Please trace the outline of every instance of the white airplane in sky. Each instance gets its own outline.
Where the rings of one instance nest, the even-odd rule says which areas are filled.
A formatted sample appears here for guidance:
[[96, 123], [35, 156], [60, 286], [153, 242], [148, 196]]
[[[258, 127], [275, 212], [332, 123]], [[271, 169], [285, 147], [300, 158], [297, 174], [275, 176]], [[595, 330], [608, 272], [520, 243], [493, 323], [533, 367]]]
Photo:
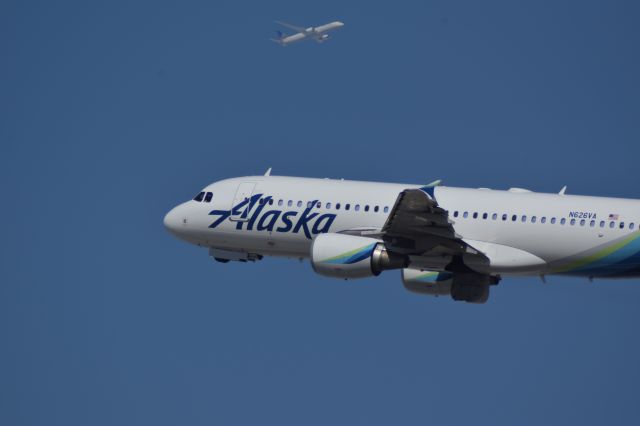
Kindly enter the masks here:
[[321, 43], [329, 39], [329, 34], [326, 32], [343, 27], [344, 23], [336, 21], [323, 25], [315, 27], [311, 27], [305, 28], [296, 26], [280, 21], [275, 22], [287, 28], [297, 31], [297, 33], [290, 35], [285, 34], [280, 31], [276, 31], [277, 34], [277, 38], [272, 38], [271, 40], [283, 46], [309, 38], [316, 40], [316, 42]]
[[265, 255], [309, 259], [314, 271], [324, 276], [346, 279], [376, 276], [386, 270], [399, 269], [405, 287], [410, 291], [430, 295], [451, 295], [453, 299], [474, 303], [485, 303], [491, 287], [507, 276], [544, 276], [555, 274], [579, 276], [590, 278], [640, 278], [640, 200], [566, 195], [564, 187], [559, 194], [537, 193], [517, 188], [506, 190], [472, 189], [427, 185], [418, 185], [270, 176], [270, 168], [265, 175], [226, 179], [207, 186], [193, 199], [175, 207], [164, 218], [164, 226], [177, 238], [208, 249], [210, 256], [221, 262], [261, 260]]

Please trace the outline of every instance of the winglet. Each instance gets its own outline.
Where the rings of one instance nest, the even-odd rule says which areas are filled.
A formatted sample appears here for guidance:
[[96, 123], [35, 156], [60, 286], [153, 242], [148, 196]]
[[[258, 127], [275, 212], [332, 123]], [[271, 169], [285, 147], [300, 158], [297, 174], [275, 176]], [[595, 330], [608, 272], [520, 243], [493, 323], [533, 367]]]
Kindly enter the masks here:
[[561, 195], [565, 195], [565, 193], [567, 188], [566, 184], [559, 192], [558, 194]]
[[271, 174], [272, 169], [271, 167], [265, 172], [264, 176], [270, 176]]

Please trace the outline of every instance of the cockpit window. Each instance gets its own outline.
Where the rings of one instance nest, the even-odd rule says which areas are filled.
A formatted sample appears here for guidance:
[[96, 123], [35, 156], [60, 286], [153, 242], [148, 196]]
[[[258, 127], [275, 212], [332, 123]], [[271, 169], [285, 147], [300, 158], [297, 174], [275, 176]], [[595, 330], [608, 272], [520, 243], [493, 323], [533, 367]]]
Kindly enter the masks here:
[[200, 192], [199, 194], [195, 196], [193, 200], [200, 202], [203, 200], [205, 193], [206, 192]]
[[205, 196], [205, 202], [210, 203], [212, 199], [212, 194], [213, 196], [212, 192], [207, 192]]

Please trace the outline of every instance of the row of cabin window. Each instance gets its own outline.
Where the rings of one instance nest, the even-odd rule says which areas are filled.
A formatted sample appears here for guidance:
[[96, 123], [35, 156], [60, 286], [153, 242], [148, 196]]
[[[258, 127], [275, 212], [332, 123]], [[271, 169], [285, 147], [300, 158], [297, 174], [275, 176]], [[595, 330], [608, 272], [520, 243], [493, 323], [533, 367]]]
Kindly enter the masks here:
[[[532, 223], [537, 223], [537, 216], [531, 216], [528, 220]], [[607, 221], [601, 220], [599, 224], [599, 228], [605, 228]], [[616, 227], [616, 221], [610, 221], [608, 226], [612, 229]], [[588, 223], [591, 228], [596, 227], [596, 220], [592, 220]], [[628, 224], [628, 229], [632, 230], [635, 229], [635, 224], [632, 222]], [[569, 222], [573, 227], [578, 221], [573, 217]], [[559, 220], [560, 225], [565, 225], [567, 220], [564, 217]], [[579, 222], [580, 226], [586, 226], [586, 220], [582, 218]], [[521, 222], [527, 222], [527, 215], [522, 215], [520, 219]], [[493, 221], [498, 219], [498, 213], [493, 213], [491, 217]], [[619, 222], [618, 228], [625, 229], [625, 222]], [[515, 223], [518, 219], [518, 215], [512, 215], [511, 220]], [[502, 221], [507, 221], [509, 215], [505, 214], [502, 214]], [[479, 213], [475, 212], [471, 215], [474, 219], [478, 219]], [[546, 223], [547, 219], [546, 217], [540, 217], [540, 223]], [[550, 220], [550, 224], [555, 224], [557, 219], [553, 216]], [[488, 213], [483, 213], [481, 218], [485, 220], [488, 219]], [[468, 218], [469, 212], [464, 211], [462, 215], [463, 218]], [[457, 218], [459, 215], [459, 211], [454, 211], [453, 216]]]
[[192, 199], [198, 202], [203, 202], [203, 201], [208, 203], [211, 202], [213, 194], [212, 193], [213, 192], [201, 192]]
[[[335, 205], [330, 202], [326, 202], [324, 207], [328, 210], [334, 208], [339, 211], [342, 207], [342, 203], [335, 203]], [[371, 209], [374, 212], [379, 212], [381, 209], [377, 205], [372, 208], [368, 205], [364, 205], [363, 210], [368, 213]], [[286, 203], [287, 207], [291, 207], [295, 204], [293, 200], [288, 200]], [[360, 211], [362, 205], [358, 204], [354, 204], [354, 211]], [[344, 210], [351, 210], [351, 204], [347, 202], [344, 206]], [[389, 213], [389, 207], [385, 205], [381, 210], [385, 213]], [[280, 199], [277, 203], [278, 206], [284, 206], [285, 200]], [[297, 201], [296, 206], [300, 208], [303, 206], [303, 201]], [[306, 204], [307, 208], [311, 208], [313, 203], [309, 200]], [[317, 201], [316, 207], [321, 208], [323, 204], [319, 201]], [[270, 205], [274, 205], [274, 200], [269, 198], [268, 203]], [[259, 201], [260, 204], [264, 204], [266, 199], [262, 198]]]

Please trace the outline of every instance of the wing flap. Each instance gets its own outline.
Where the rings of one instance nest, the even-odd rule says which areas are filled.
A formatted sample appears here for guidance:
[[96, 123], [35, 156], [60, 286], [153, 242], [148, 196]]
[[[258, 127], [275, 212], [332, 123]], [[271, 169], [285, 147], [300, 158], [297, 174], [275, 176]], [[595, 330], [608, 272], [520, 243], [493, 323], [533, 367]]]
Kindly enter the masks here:
[[453, 256], [465, 254], [475, 255], [480, 253], [463, 241], [461, 236], [456, 233], [454, 227], [455, 222], [449, 218], [447, 211], [439, 206], [434, 196], [434, 190], [431, 186], [422, 188], [408, 189], [399, 194], [389, 216], [382, 229], [383, 239], [389, 247], [400, 252], [416, 256]]

